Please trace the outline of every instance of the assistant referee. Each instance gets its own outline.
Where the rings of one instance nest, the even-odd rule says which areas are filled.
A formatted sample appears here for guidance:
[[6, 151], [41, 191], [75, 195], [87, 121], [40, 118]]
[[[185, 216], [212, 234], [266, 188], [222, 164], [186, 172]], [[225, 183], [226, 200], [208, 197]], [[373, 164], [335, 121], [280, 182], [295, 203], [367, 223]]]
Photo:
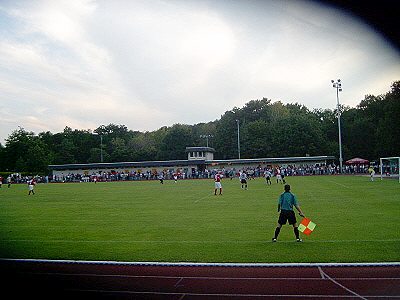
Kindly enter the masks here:
[[276, 242], [281, 229], [282, 225], [285, 225], [289, 220], [289, 224], [294, 226], [293, 227], [297, 242], [302, 242], [299, 236], [299, 232], [296, 217], [293, 209], [293, 205], [298, 211], [300, 216], [305, 217], [298, 203], [297, 198], [290, 190], [290, 185], [286, 184], [284, 187], [284, 193], [281, 194], [278, 200], [278, 212], [280, 212], [278, 221], [278, 225], [275, 230], [274, 238], [272, 238], [272, 242]]

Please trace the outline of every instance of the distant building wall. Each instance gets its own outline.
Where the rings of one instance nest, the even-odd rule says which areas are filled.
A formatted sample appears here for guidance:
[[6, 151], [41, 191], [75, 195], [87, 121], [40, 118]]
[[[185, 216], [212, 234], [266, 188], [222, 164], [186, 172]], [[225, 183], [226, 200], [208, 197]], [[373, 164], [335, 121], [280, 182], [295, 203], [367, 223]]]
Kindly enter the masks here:
[[201, 161], [199, 160], [191, 162], [186, 160], [179, 160], [181, 161], [141, 162], [108, 163], [77, 164], [55, 165], [50, 165], [49, 168], [52, 172], [52, 176], [62, 177], [70, 174], [89, 175], [107, 173], [122, 173], [126, 174], [135, 173], [148, 173], [146, 172], [155, 173], [167, 172], [182, 173], [190, 173], [199, 169], [199, 165], [204, 165], [205, 161]]
[[295, 157], [273, 158], [246, 159], [220, 160], [206, 161], [206, 165], [211, 167], [211, 169], [231, 169], [233, 168], [237, 170], [251, 168], [255, 168], [259, 167], [263, 169], [269, 167], [289, 167], [287, 166], [298, 167], [308, 165], [312, 166], [317, 165], [326, 165], [330, 163], [335, 160], [335, 156], [310, 156], [308, 157]]
[[186, 159], [191, 160], [204, 160], [211, 161], [214, 159], [214, 155], [215, 149], [214, 149], [210, 147], [186, 147], [185, 151], [187, 152], [188, 158]]

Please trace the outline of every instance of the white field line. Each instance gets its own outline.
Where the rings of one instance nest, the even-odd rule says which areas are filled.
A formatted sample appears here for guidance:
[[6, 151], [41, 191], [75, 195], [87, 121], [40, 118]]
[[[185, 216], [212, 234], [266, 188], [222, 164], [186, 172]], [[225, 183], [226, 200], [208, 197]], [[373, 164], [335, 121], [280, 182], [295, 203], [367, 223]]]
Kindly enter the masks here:
[[[11, 242], [29, 242], [27, 243], [36, 242], [59, 243], [127, 243], [162, 244], [188, 244], [192, 243], [205, 244], [219, 244], [230, 243], [239, 244], [264, 243], [268, 244], [273, 242], [266, 240], [220, 240], [216, 241], [204, 240], [73, 240], [59, 239], [55, 240], [49, 239], [47, 240], [43, 239], [39, 240], [33, 239], [0, 239], [0, 242], [4, 243]], [[367, 243], [400, 242], [400, 239], [381, 239], [377, 240], [316, 240], [309, 240], [303, 242], [305, 243]], [[294, 243], [296, 240], [286, 240], [284, 241], [280, 240], [276, 243]]]
[[[316, 277], [305, 277], [301, 278], [297, 277], [224, 277], [202, 276], [177, 276], [155, 275], [137, 275], [115, 274], [106, 274], [84, 273], [75, 273], [45, 272], [22, 272], [26, 274], [45, 275], [72, 277], [76, 276], [81, 277], [109, 277], [122, 278], [165, 279], [172, 279], [177, 280], [177, 283], [173, 286], [177, 287], [184, 279], [205, 280], [218, 280], [249, 281], [263, 280], [274, 281], [284, 280], [291, 281], [293, 280], [298, 281], [318, 281], [330, 279], [324, 274], [324, 278]], [[400, 280], [400, 277], [358, 277], [354, 278], [350, 277], [344, 278], [336, 278], [337, 280], [346, 281], [371, 281]]]
[[318, 269], [320, 273], [321, 277], [321, 279], [325, 279], [325, 275], [324, 272], [323, 272], [321, 267], [319, 266], [318, 265]]
[[134, 262], [112, 261], [96, 261], [74, 260], [61, 260], [39, 259], [20, 259], [0, 258], [0, 261], [19, 262], [49, 263], [85, 264], [115, 265], [144, 266], [173, 266], [206, 267], [319, 267], [317, 266], [324, 267], [400, 267], [400, 262], [379, 262], [357, 263], [286, 263], [214, 263], [210, 262], [206, 263], [188, 262]]
[[346, 188], [351, 188], [349, 186], [342, 184], [332, 180], [327, 180], [327, 181], [335, 184]]
[[326, 278], [332, 282], [345, 290], [350, 293], [361, 299], [366, 300], [368, 299], [362, 296], [350, 289], [341, 284], [334, 279], [332, 278], [328, 275], [320, 268], [319, 268], [321, 273], [323, 274], [325, 278]]
[[180, 298], [179, 299], [179, 300], [183, 300], [186, 295], [187, 294], [182, 294]]
[[[152, 295], [175, 295], [183, 297], [188, 296], [196, 296], [244, 297], [250, 297], [257, 298], [261, 297], [282, 298], [290, 297], [307, 298], [351, 298], [357, 297], [361, 299], [372, 298], [398, 298], [400, 295], [390, 296], [368, 295], [362, 296], [358, 294], [339, 283], [324, 272], [320, 267], [371, 267], [382, 266], [389, 267], [391, 266], [400, 267], [400, 262], [374, 263], [276, 263], [272, 264], [252, 263], [169, 263], [147, 262], [130, 262], [96, 261], [51, 260], [39, 259], [0, 259], [0, 263], [2, 261], [52, 263], [90, 264], [123, 265], [137, 265], [141, 266], [145, 265], [154, 266], [185, 266], [200, 267], [204, 266], [235, 267], [318, 267], [321, 277], [311, 278], [302, 278], [301, 280], [329, 280], [353, 295], [315, 295], [263, 294], [242, 294], [206, 293], [202, 294], [198, 293], [161, 292], [151, 291], [125, 291], [109, 290], [77, 289], [70, 289], [69, 291], [96, 293], [131, 294], [133, 295], [143, 294]], [[220, 280], [230, 280], [234, 279], [241, 280], [280, 280], [284, 279], [291, 280], [299, 280], [298, 278], [250, 278], [242, 277], [238, 278], [208, 277], [157, 276], [141, 275], [126, 275], [114, 274], [110, 275], [100, 274], [77, 274], [55, 273], [48, 273], [52, 275], [60, 274], [69, 276], [73, 275], [94, 276], [133, 277], [150, 278], [169, 278], [178, 279], [177, 285], [185, 278], [191, 279]], [[385, 280], [385, 278], [365, 278], [358, 277], [356, 278], [338, 278], [338, 280]], [[388, 280], [400, 280], [400, 278], [386, 278]]]
[[[179, 279], [174, 286], [175, 288], [181, 286], [183, 286], [179, 284], [184, 280], [185, 277], [175, 277], [174, 279], [180, 278]], [[141, 278], [143, 277], [138, 277]]]
[[[170, 292], [136, 291], [130, 291], [100, 290], [71, 289], [68, 291], [95, 293], [105, 293], [126, 294], [139, 295], [137, 294], [150, 295], [164, 295], [173, 296], [171, 295], [180, 296], [190, 296], [213, 297], [235, 297], [258, 298], [263, 298], [267, 297], [274, 298], [323, 298], [321, 299], [330, 298], [336, 299], [345, 298], [354, 298], [356, 295], [303, 295], [297, 294], [293, 295], [289, 294], [239, 294], [231, 293], [233, 294], [223, 293], [188, 293]], [[400, 296], [365, 296], [371, 298], [397, 298]]]
[[195, 200], [194, 203], [198, 203], [200, 201], [204, 200], [204, 199], [212, 197], [212, 195], [209, 195], [202, 197]]

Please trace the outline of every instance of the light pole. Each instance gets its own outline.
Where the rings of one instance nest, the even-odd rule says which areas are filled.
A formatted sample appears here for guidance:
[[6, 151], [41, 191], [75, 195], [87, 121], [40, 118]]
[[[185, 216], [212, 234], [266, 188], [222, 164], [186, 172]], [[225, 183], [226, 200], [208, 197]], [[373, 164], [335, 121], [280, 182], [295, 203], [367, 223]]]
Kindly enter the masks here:
[[209, 144], [208, 140], [209, 138], [213, 138], [213, 135], [209, 134], [205, 135], [200, 135], [200, 138], [206, 138], [207, 147], [209, 147]]
[[101, 148], [100, 149], [101, 159], [101, 163], [103, 163], [103, 135], [101, 134], [99, 134], [95, 132], [92, 133], [95, 135], [99, 135], [100, 137], [101, 145], [100, 143]]
[[240, 155], [240, 132], [239, 125], [239, 121], [240, 120], [236, 119], [237, 127], [237, 134], [238, 150], [238, 156], [239, 160], [241, 158]]
[[100, 134], [101, 146], [101, 150], [100, 148], [101, 152], [101, 163], [103, 163], [103, 136], [104, 135]]
[[343, 170], [343, 165], [342, 150], [341, 131], [341, 123], [340, 119], [341, 115], [341, 107], [339, 103], [339, 90], [341, 93], [342, 89], [341, 85], [341, 81], [339, 78], [336, 82], [333, 80], [331, 80], [334, 89], [335, 88], [336, 89], [337, 107], [338, 128], [339, 150], [339, 157], [340, 171], [342, 174]]

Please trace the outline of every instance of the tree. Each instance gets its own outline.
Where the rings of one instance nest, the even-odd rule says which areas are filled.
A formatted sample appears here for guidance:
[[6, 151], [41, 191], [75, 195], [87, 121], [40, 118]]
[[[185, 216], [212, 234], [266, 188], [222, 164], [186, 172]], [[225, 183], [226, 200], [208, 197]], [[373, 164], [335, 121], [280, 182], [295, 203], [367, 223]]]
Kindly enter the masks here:
[[[5, 165], [4, 167], [6, 171], [16, 171], [16, 165], [17, 159], [21, 165], [17, 167], [25, 169], [26, 165], [25, 164], [28, 159], [27, 155], [27, 151], [29, 148], [34, 136], [34, 133], [25, 131], [25, 128], [19, 127], [18, 129], [12, 132], [6, 140], [5, 147]], [[20, 168], [19, 171], [23, 171]]]
[[261, 100], [252, 100], [245, 104], [245, 105], [241, 110], [242, 117], [248, 122], [257, 121], [255, 120], [263, 119], [267, 121], [269, 121], [269, 119], [271, 100], [267, 99], [268, 98], [264, 98]]
[[15, 171], [22, 172], [20, 171], [34, 172], [47, 173], [47, 167], [52, 161], [53, 156], [44, 142], [37, 136], [35, 136], [33, 132], [27, 132], [22, 127], [12, 132], [6, 140], [5, 157], [5, 166], [3, 170], [8, 171]]
[[48, 165], [52, 162], [52, 155], [49, 151], [44, 143], [37, 137], [35, 137], [28, 148], [27, 153], [26, 167], [25, 170], [26, 171], [34, 173], [35, 172], [39, 172], [47, 174], [48, 169]]
[[124, 139], [120, 137], [116, 137], [112, 139], [110, 144], [111, 144], [113, 150], [110, 156], [110, 158], [111, 162], [128, 161], [129, 161], [131, 156], [130, 153], [130, 149], [128, 148], [126, 143]]
[[240, 112], [239, 108], [235, 108], [231, 111], [227, 111], [221, 118], [217, 125], [216, 124], [215, 144], [216, 149], [215, 158], [220, 159], [230, 159], [238, 157], [237, 150], [237, 125], [236, 120], [240, 120], [241, 118]]
[[391, 87], [391, 91], [387, 93], [384, 97], [384, 101], [382, 101], [383, 110], [377, 119], [375, 123], [377, 124], [377, 132], [376, 136], [377, 144], [377, 150], [376, 157], [389, 156], [397, 156], [400, 148], [400, 102], [400, 81], [398, 81], [393, 83]]
[[[315, 109], [311, 111], [299, 103], [284, 104], [279, 101], [273, 102], [266, 98], [259, 100], [250, 100], [241, 108], [236, 107], [224, 113], [219, 120], [192, 125], [176, 124], [171, 127], [164, 126], [155, 131], [149, 132], [130, 131], [125, 125], [108, 124], [100, 126], [93, 131], [99, 135], [95, 135], [89, 130], [79, 130], [66, 127], [59, 133], [43, 132], [36, 136], [20, 127], [9, 135], [4, 146], [0, 145], [0, 171], [45, 171], [46, 164], [62, 164], [100, 162], [101, 152], [105, 162], [186, 159], [185, 146], [206, 146], [205, 140], [200, 135], [213, 135], [208, 144], [216, 150], [215, 159], [232, 159], [238, 157], [238, 138], [237, 119], [240, 126], [240, 137], [241, 157], [245, 158], [320, 155], [331, 155], [338, 156], [338, 131], [336, 110], [324, 109]], [[341, 116], [342, 142], [344, 157], [361, 156], [372, 161], [383, 156], [395, 156], [400, 148], [400, 80], [392, 84], [389, 92], [380, 96], [368, 95], [355, 108], [345, 107]]]
[[0, 171], [5, 170], [6, 160], [5, 156], [6, 154], [6, 149], [0, 142]]
[[243, 146], [242, 148], [243, 158], [271, 157], [273, 149], [271, 141], [272, 137], [272, 129], [266, 121], [262, 120], [257, 120], [250, 123], [246, 124], [242, 131], [242, 142]]
[[185, 148], [193, 144], [191, 129], [189, 125], [175, 124], [168, 130], [164, 138], [163, 142], [161, 146], [161, 154], [164, 160], [168, 160], [185, 159], [186, 157], [185, 152]]
[[76, 148], [72, 141], [72, 139], [65, 137], [66, 138], [62, 139], [60, 146], [59, 144], [59, 149], [57, 153], [55, 158], [56, 164], [71, 164], [78, 163], [76, 159], [75, 158], [74, 153], [76, 152]]

